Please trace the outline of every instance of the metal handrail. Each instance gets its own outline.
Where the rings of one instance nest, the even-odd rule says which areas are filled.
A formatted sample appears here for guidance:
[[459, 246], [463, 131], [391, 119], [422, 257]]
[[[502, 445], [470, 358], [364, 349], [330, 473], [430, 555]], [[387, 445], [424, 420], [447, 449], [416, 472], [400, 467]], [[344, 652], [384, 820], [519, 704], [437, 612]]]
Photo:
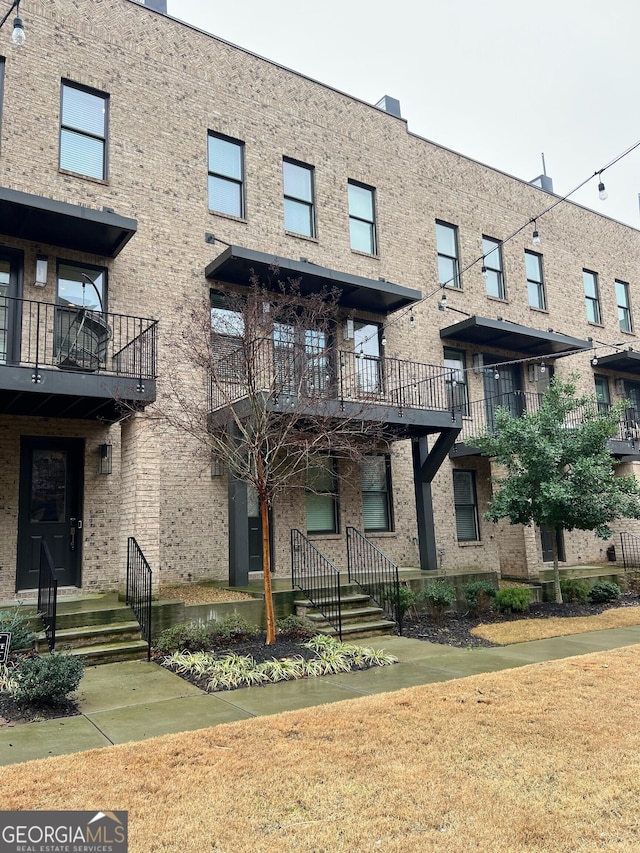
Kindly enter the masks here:
[[[457, 443], [464, 443], [484, 432], [494, 433], [495, 427], [495, 415], [498, 408], [505, 408], [515, 417], [520, 417], [526, 413], [536, 413], [539, 409], [545, 394], [516, 390], [506, 393], [489, 397], [461, 406], [456, 407], [456, 411], [463, 415], [462, 428], [457, 438]], [[612, 440], [633, 441], [640, 439], [640, 415], [630, 407], [618, 423], [618, 430]], [[569, 429], [580, 424], [584, 419], [598, 413], [606, 413], [611, 409], [610, 403], [592, 402], [568, 414], [565, 420], [565, 426]]]
[[640, 568], [640, 537], [623, 531], [620, 535], [624, 570]]
[[38, 594], [37, 610], [42, 620], [49, 651], [53, 652], [55, 648], [56, 636], [57, 599], [58, 580], [56, 576], [54, 564], [47, 544], [42, 538], [40, 549]]
[[400, 604], [400, 590], [398, 566], [391, 560], [372, 542], [354, 527], [348, 525], [346, 529], [347, 537], [348, 573], [349, 581], [355, 583], [381, 607], [391, 619], [397, 623], [400, 634], [402, 634], [402, 616]]
[[407, 361], [395, 358], [370, 356], [349, 350], [337, 350], [330, 346], [323, 347], [292, 344], [283, 347], [267, 337], [248, 343], [232, 339], [220, 342], [222, 352], [212, 362], [209, 405], [212, 412], [245, 398], [250, 392], [261, 391], [275, 401], [290, 398], [313, 400], [334, 399], [346, 403], [351, 402], [387, 406], [400, 409], [451, 411], [451, 378], [454, 371], [440, 366]]
[[0, 364], [38, 368], [53, 367], [65, 370], [106, 374], [150, 380], [157, 377], [157, 333], [158, 321], [86, 308], [68, 303], [66, 305], [0, 296], [0, 308], [5, 319], [0, 326]]
[[342, 608], [339, 569], [319, 551], [299, 529], [291, 529], [292, 586], [301, 590], [304, 595], [334, 629], [341, 640], [342, 638]]
[[142, 638], [147, 642], [147, 660], [151, 659], [152, 601], [152, 571], [139, 545], [134, 537], [129, 537], [127, 553], [126, 602], [130, 606], [140, 626]]

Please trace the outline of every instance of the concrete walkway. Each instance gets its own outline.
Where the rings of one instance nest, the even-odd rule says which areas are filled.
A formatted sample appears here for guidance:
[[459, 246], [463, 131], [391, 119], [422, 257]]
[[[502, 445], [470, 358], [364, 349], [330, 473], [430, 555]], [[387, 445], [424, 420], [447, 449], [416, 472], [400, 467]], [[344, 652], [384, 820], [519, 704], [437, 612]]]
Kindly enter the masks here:
[[45, 757], [66, 754], [173, 733], [188, 731], [240, 720], [437, 682], [640, 643], [640, 626], [593, 632], [492, 648], [467, 650], [397, 637], [380, 637], [373, 645], [397, 656], [400, 663], [389, 667], [207, 694], [157, 664], [137, 661], [90, 667], [86, 670], [78, 692], [81, 715], [0, 728], [0, 766]]

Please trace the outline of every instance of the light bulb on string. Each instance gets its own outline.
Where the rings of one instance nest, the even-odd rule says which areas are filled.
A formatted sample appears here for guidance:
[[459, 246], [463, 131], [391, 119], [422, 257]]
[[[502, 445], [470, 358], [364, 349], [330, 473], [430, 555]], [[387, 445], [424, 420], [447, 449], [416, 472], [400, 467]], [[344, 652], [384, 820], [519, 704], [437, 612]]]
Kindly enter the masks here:
[[604, 183], [601, 179], [598, 185], [599, 199], [603, 201], [607, 200], [608, 196]]
[[497, 382], [500, 378], [500, 374], [498, 370], [496, 369], [494, 373], [494, 378]]
[[386, 347], [387, 343], [386, 334], [385, 336], [384, 332], [381, 338], [381, 345], [384, 347]]
[[546, 373], [546, 366], [543, 360], [540, 365], [540, 373], [542, 374]]
[[413, 310], [411, 309], [409, 321], [411, 326], [413, 327], [415, 324], [415, 318], [413, 312]]
[[24, 46], [26, 39], [23, 22], [20, 17], [15, 17], [13, 24], [13, 29], [11, 37], [11, 42], [17, 46]]
[[533, 221], [534, 229], [532, 235], [532, 242], [534, 246], [539, 246], [541, 241], [539, 233], [537, 227], [537, 223], [535, 219]]
[[486, 282], [488, 275], [488, 273], [487, 268], [483, 259], [483, 263], [481, 269], [481, 273]]
[[439, 310], [445, 311], [444, 310], [446, 309], [447, 305], [447, 297], [445, 292], [443, 292], [440, 301], [438, 305]]

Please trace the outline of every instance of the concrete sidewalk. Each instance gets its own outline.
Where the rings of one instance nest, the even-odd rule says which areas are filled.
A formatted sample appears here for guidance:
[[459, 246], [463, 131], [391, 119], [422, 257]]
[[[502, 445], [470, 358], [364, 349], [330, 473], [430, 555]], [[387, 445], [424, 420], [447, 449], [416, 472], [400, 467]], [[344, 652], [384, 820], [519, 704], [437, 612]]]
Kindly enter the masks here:
[[207, 694], [157, 664], [137, 661], [90, 667], [86, 670], [78, 692], [81, 715], [0, 728], [0, 765], [77, 752], [167, 734], [199, 729], [225, 723], [431, 683], [599, 651], [640, 643], [640, 626], [593, 632], [492, 648], [467, 650], [397, 637], [380, 637], [373, 645], [397, 656], [400, 663], [389, 667]]

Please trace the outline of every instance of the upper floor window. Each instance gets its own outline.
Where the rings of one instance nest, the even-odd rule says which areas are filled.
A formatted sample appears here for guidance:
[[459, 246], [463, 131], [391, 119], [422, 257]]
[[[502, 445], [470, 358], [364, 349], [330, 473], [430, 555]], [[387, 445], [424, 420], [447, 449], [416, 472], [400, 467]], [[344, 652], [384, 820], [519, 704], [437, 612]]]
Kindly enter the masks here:
[[242, 218], [244, 214], [244, 146], [242, 142], [209, 132], [208, 141], [208, 207], [212, 211]]
[[338, 489], [334, 458], [329, 454], [317, 452], [310, 458], [307, 476], [306, 501], [306, 511], [307, 533], [328, 534], [339, 532], [338, 513]]
[[583, 281], [587, 318], [590, 323], [601, 324], [601, 314], [598, 285], [598, 277], [596, 273], [588, 270], [583, 270]]
[[459, 260], [457, 227], [440, 221], [436, 221], [436, 237], [438, 260], [438, 278], [440, 284], [460, 289], [461, 285], [459, 271]]
[[4, 89], [4, 83], [5, 61], [5, 57], [0, 57], [0, 128], [1, 130], [2, 120], [3, 97]]
[[107, 179], [107, 151], [108, 95], [68, 82], [63, 82], [61, 100], [60, 155], [59, 168], [97, 179]]
[[391, 482], [390, 459], [385, 455], [368, 455], [363, 458], [361, 465], [361, 481], [363, 524], [364, 530], [370, 532], [381, 532], [393, 530], [391, 491]]
[[598, 410], [601, 412], [607, 412], [610, 407], [610, 396], [608, 379], [605, 375], [595, 374], [594, 377], [595, 391]]
[[375, 206], [375, 192], [373, 188], [350, 181], [348, 186], [349, 221], [350, 231], [350, 244], [352, 249], [361, 252], [374, 255], [377, 251], [376, 238]]
[[451, 348], [445, 347], [443, 352], [444, 356], [444, 366], [446, 369], [446, 375], [445, 379], [447, 391], [448, 403], [449, 408], [459, 410], [464, 414], [468, 414], [468, 396], [466, 380], [465, 361], [465, 355], [464, 351]]
[[525, 249], [525, 262], [529, 305], [534, 308], [546, 310], [546, 300], [543, 276], [542, 261], [542, 256]]
[[631, 313], [629, 291], [629, 284], [616, 279], [615, 284], [616, 299], [619, 325], [620, 330], [627, 332], [633, 332]]
[[484, 273], [486, 284], [486, 291], [487, 295], [502, 299], [505, 299], [505, 288], [503, 268], [501, 242], [487, 237], [483, 237], [482, 244]]
[[107, 272], [104, 268], [58, 261], [57, 270], [56, 308], [54, 318], [54, 345], [59, 367], [91, 371], [96, 370], [107, 363], [107, 352], [111, 331], [108, 320], [104, 315], [107, 305]]
[[93, 311], [103, 312], [107, 309], [106, 270], [103, 268], [65, 262], [59, 262], [57, 269], [57, 284], [56, 303], [65, 307], [76, 306]]
[[315, 237], [315, 220], [313, 178], [314, 168], [310, 166], [284, 159], [283, 166], [284, 210], [285, 230], [302, 236]]
[[456, 531], [458, 541], [478, 541], [480, 537], [479, 532], [478, 511], [475, 478], [475, 471], [453, 470], [453, 477]]

